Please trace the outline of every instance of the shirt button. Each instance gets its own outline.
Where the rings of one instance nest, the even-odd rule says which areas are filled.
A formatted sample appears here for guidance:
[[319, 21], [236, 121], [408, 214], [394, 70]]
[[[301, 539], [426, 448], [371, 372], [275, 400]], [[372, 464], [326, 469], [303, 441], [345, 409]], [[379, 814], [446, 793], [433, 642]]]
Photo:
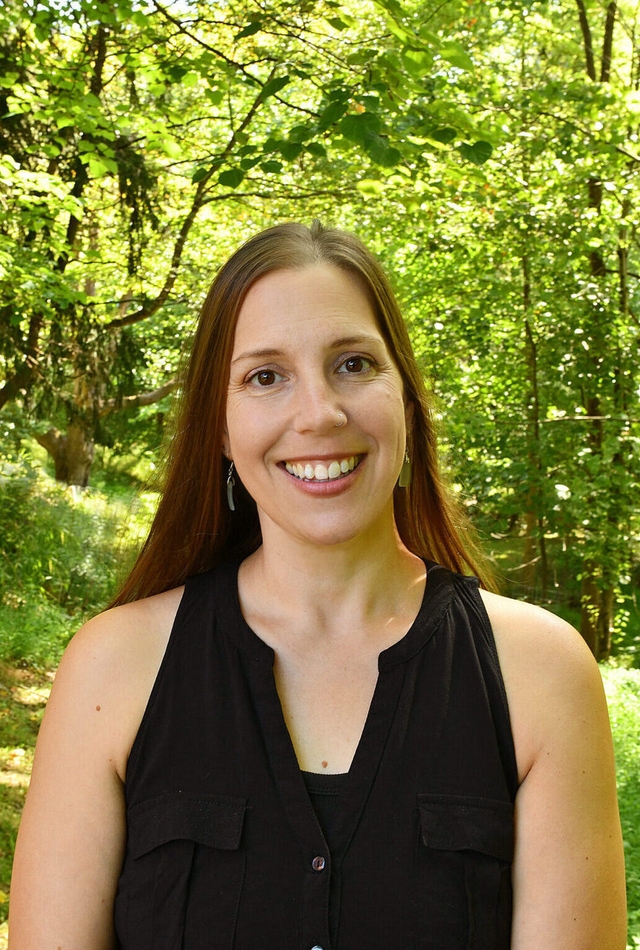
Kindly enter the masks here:
[[[316, 871], [321, 871], [325, 868], [326, 862], [324, 857], [320, 856], [316, 856], [312, 861], [312, 868]], [[315, 947], [311, 950], [322, 950], [322, 948]]]

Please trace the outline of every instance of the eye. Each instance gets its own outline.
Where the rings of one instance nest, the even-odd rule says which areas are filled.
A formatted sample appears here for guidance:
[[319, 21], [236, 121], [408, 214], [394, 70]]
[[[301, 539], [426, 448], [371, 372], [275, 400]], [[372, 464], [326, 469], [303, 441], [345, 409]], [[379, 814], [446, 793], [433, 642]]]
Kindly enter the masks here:
[[373, 368], [373, 361], [363, 356], [351, 356], [342, 363], [339, 368], [339, 372], [356, 375], [357, 374], [364, 374], [370, 372]]
[[248, 382], [251, 386], [265, 388], [271, 386], [283, 379], [284, 378], [280, 374], [273, 370], [268, 369], [264, 369], [258, 371], [249, 377]]

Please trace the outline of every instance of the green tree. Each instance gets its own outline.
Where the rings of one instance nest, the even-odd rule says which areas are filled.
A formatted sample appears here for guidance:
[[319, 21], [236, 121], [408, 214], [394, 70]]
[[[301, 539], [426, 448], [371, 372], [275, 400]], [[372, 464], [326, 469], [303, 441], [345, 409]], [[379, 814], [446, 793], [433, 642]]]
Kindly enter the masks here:
[[[78, 4], [7, 5], [4, 9], [2, 144], [5, 272], [0, 284], [1, 345], [7, 371], [0, 406], [20, 396], [28, 409], [61, 425], [39, 434], [40, 441], [54, 457], [59, 478], [84, 485], [88, 480], [95, 438], [108, 439], [109, 416], [124, 406], [143, 405], [162, 397], [175, 383], [176, 364], [183, 337], [194, 295], [200, 293], [212, 267], [236, 239], [272, 214], [287, 215], [303, 201], [305, 215], [359, 200], [355, 184], [399, 165], [410, 179], [430, 133], [459, 136], [470, 161], [483, 161], [490, 152], [469, 117], [434, 92], [427, 74], [468, 68], [465, 50], [455, 42], [445, 42], [391, 2], [364, 24], [333, 1], [310, 5], [241, 2], [220, 8], [207, 3], [180, 4], [179, 11], [156, 2], [143, 7], [124, 0], [112, 6], [84, 0]], [[150, 326], [166, 340], [161, 362], [146, 344]]]

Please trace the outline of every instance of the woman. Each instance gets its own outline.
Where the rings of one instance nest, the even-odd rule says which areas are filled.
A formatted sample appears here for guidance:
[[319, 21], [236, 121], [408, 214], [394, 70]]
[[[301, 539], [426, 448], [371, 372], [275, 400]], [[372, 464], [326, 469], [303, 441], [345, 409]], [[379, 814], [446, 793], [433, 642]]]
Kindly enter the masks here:
[[356, 238], [338, 231], [288, 224], [262, 232], [240, 249], [220, 271], [204, 305], [191, 360], [163, 499], [144, 550], [115, 607], [88, 623], [72, 642], [61, 664], [42, 728], [18, 845], [12, 891], [11, 950], [178, 950], [330, 950], [623, 950], [625, 942], [623, 863], [608, 720], [597, 668], [576, 631], [545, 611], [489, 593], [462, 573], [478, 568], [438, 477], [433, 433], [422, 383], [399, 311], [381, 268]]

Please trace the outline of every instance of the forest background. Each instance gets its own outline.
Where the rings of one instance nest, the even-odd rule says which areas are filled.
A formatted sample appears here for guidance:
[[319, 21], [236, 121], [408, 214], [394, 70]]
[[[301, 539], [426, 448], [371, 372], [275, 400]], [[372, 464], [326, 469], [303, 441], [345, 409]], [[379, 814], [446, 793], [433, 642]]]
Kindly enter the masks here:
[[154, 509], [161, 452], [180, 384], [181, 365], [205, 291], [221, 262], [249, 234], [278, 221], [315, 219], [354, 230], [375, 250], [394, 280], [421, 365], [432, 390], [446, 469], [494, 563], [504, 593], [544, 604], [575, 624], [603, 666], [614, 721], [629, 873], [631, 946], [640, 944], [640, 585], [640, 3], [596, 0], [356, 0], [108, 0], [6, 0], [0, 7], [0, 376], [0, 655], [5, 663], [0, 692], [0, 792], [0, 920], [16, 823], [48, 680], [66, 640], [86, 616], [104, 607], [133, 557]]

